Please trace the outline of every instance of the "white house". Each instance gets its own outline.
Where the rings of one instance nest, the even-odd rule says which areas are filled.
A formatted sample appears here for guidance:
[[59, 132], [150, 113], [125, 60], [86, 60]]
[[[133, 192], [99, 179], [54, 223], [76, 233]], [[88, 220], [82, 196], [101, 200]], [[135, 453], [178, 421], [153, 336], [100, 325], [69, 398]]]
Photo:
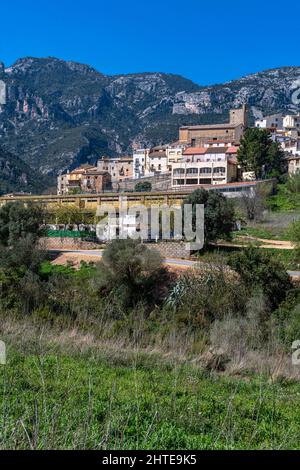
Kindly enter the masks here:
[[297, 115], [286, 115], [283, 120], [283, 127], [286, 129], [293, 129], [300, 128], [300, 116], [299, 114]]
[[172, 187], [185, 186], [192, 186], [210, 184], [223, 184], [237, 180], [237, 162], [236, 158], [237, 152], [237, 147], [227, 147], [210, 146], [206, 147], [191, 147], [186, 149], [181, 160], [172, 164]]
[[150, 150], [151, 149], [148, 148], [144, 149], [138, 149], [134, 151], [133, 156], [133, 178], [136, 179], [142, 178], [143, 176], [147, 176], [147, 172], [146, 168], [148, 167], [148, 159]]
[[284, 122], [284, 118], [282, 114], [277, 114], [271, 115], [255, 121], [255, 126], [256, 128], [269, 129], [283, 129]]

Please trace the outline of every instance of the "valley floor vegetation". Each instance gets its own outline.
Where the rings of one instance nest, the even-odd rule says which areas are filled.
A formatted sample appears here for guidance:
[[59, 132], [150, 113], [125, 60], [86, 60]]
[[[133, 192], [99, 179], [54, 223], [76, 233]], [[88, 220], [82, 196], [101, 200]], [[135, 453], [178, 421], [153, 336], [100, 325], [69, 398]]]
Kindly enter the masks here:
[[[42, 209], [34, 206], [12, 203], [0, 208], [0, 337], [7, 346], [7, 364], [0, 369], [1, 404], [0, 447], [4, 449], [94, 448], [101, 449], [251, 449], [299, 449], [300, 367], [291, 363], [292, 342], [300, 338], [300, 287], [292, 283], [284, 265], [272, 254], [251, 246], [227, 255], [225, 260], [220, 257], [180, 274], [169, 271], [163, 264], [159, 254], [138, 241], [116, 240], [107, 245], [101, 262], [91, 265], [83, 263], [77, 271], [71, 266], [53, 266], [39, 240]], [[205, 192], [192, 195], [192, 202], [201, 199], [208, 205], [207, 234], [213, 241], [221, 234], [231, 236], [235, 216], [231, 206], [221, 195], [209, 197]], [[297, 249], [298, 228], [296, 219], [291, 228]], [[217, 210], [223, 214], [222, 225], [214, 215]]]

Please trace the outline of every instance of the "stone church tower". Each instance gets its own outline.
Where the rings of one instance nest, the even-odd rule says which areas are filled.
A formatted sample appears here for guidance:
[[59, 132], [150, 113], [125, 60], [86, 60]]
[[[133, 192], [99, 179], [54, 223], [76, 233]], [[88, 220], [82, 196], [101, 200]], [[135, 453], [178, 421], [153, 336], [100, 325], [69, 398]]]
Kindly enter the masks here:
[[248, 120], [247, 111], [248, 113], [247, 105], [244, 104], [242, 108], [230, 110], [230, 124], [236, 125], [241, 124], [243, 124], [245, 128], [248, 126]]

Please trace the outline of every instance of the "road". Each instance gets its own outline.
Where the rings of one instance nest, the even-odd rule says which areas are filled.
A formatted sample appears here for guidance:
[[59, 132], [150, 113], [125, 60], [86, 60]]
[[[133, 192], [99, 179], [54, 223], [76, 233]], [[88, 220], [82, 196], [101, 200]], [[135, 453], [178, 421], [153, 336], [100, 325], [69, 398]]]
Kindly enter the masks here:
[[[53, 249], [49, 252], [63, 253], [67, 253], [75, 255], [81, 254], [86, 256], [90, 256], [102, 258], [103, 250], [87, 250], [57, 249]], [[182, 259], [172, 258], [165, 258], [164, 263], [170, 266], [185, 268], [190, 268], [199, 265], [198, 261]], [[289, 269], [288, 273], [291, 277], [296, 278], [300, 278], [300, 271], [290, 271]]]

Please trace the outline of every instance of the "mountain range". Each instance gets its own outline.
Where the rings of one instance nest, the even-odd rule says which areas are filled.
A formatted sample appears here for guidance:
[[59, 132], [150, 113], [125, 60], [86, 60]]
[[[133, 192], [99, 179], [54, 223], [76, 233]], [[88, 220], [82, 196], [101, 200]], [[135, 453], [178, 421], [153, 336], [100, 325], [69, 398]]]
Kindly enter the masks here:
[[[300, 67], [284, 67], [256, 73], [227, 83], [208, 86], [201, 86], [181, 76], [156, 72], [111, 76], [104, 75], [88, 65], [52, 58], [38, 58], [28, 57], [17, 60], [10, 68], [0, 62], [0, 78], [6, 85], [6, 105], [0, 105], [0, 145], [3, 149], [0, 156], [0, 189], [4, 188], [2, 181], [7, 181], [10, 173], [10, 182], [7, 188], [40, 191], [51, 185], [59, 172], [71, 169], [82, 163], [93, 162], [102, 155], [112, 156], [131, 153], [133, 146], [150, 146], [177, 140], [179, 125], [195, 124], [227, 121], [229, 109], [248, 103], [250, 123], [263, 115], [278, 112], [299, 113], [300, 105], [292, 103], [292, 94], [300, 85]], [[7, 164], [1, 164], [2, 156]]]

